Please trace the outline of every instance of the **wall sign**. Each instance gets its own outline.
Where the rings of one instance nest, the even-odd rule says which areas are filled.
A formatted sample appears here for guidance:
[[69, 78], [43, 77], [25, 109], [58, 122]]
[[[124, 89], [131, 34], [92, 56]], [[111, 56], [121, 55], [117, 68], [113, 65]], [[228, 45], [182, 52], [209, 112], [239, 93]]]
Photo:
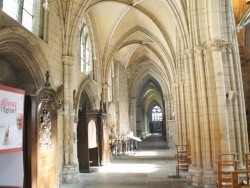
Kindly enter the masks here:
[[24, 97], [25, 91], [23, 90], [18, 89], [9, 87], [8, 86], [0, 85], [0, 154], [3, 153], [22, 151], [23, 133], [24, 105]]

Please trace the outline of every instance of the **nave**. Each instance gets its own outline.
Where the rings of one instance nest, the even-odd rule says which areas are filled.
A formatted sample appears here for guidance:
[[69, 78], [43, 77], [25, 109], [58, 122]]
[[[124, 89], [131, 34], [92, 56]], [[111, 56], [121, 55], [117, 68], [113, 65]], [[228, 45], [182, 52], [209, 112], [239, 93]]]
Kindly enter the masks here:
[[[175, 149], [167, 149], [166, 142], [162, 138], [161, 134], [154, 134], [145, 138], [141, 143], [141, 149], [135, 153], [136, 154], [131, 156], [111, 157], [111, 163], [100, 167], [91, 167], [91, 173], [80, 173], [79, 183], [73, 184], [65, 184], [60, 187], [63, 188], [154, 188], [185, 188], [192, 187], [187, 185], [186, 176], [186, 172], [180, 170], [180, 177], [176, 179], [176, 170]], [[137, 148], [140, 148], [139, 144]]]

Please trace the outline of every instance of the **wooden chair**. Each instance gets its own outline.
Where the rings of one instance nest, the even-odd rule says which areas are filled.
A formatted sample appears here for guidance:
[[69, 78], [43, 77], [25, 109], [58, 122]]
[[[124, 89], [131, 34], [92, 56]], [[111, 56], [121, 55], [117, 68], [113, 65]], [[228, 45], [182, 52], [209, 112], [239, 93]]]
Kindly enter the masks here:
[[179, 176], [179, 171], [182, 170], [188, 170], [189, 164], [187, 149], [187, 145], [176, 145], [176, 158], [177, 162], [176, 167], [176, 176]]
[[246, 171], [250, 171], [250, 153], [245, 153], [244, 156], [245, 165], [246, 169], [245, 173], [246, 177], [246, 180], [243, 180], [243, 185], [248, 185], [250, 188], [249, 184], [249, 180], [250, 176], [249, 172]]
[[[232, 188], [250, 188], [249, 181], [249, 179], [250, 175], [249, 177], [250, 170], [236, 170], [238, 171], [234, 171], [231, 173], [232, 179]], [[239, 182], [238, 178], [239, 174], [245, 174], [246, 180], [242, 180], [244, 181], [240, 183]]]
[[187, 156], [189, 165], [191, 165], [191, 147], [190, 140], [187, 140]]
[[232, 187], [232, 181], [233, 183], [232, 177], [233, 177], [238, 180], [238, 173], [236, 173], [232, 175], [232, 171], [233, 172], [237, 171], [237, 164], [238, 160], [237, 159], [237, 154], [235, 153], [231, 153], [233, 154], [220, 154], [218, 155], [217, 168], [218, 172], [217, 170], [218, 179], [217, 184], [218, 182], [218, 188], [227, 187]]

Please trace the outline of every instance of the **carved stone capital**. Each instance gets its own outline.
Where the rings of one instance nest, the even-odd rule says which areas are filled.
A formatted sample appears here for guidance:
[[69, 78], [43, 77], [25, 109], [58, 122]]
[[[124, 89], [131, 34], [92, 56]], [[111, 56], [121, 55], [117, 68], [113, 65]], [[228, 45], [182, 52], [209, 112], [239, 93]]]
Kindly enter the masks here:
[[194, 50], [200, 55], [202, 54], [203, 50], [205, 50], [205, 49], [204, 45], [200, 44], [196, 46], [195, 46]]
[[211, 40], [207, 41], [206, 45], [207, 47], [212, 49], [212, 51], [220, 51], [227, 46], [227, 42], [225, 40], [221, 39], [213, 39], [215, 40]]
[[232, 51], [232, 49], [234, 45], [234, 43], [230, 42], [228, 42], [226, 47], [228, 52], [231, 53]]
[[132, 98], [131, 101], [131, 103], [136, 104], [136, 98]]
[[172, 100], [172, 96], [170, 95], [164, 95], [163, 97], [164, 101], [168, 101]]
[[44, 0], [42, 4], [42, 6], [45, 12], [49, 12], [50, 8], [50, 6], [47, 0]]
[[194, 50], [192, 49], [186, 49], [184, 52], [184, 54], [189, 55], [187, 56], [191, 58], [192, 56], [193, 58], [194, 52]]
[[68, 65], [71, 66], [76, 62], [76, 58], [72, 56], [64, 56], [63, 55], [62, 60], [64, 64], [64, 65]]
[[110, 86], [106, 83], [102, 83], [102, 89], [107, 90], [109, 87]]

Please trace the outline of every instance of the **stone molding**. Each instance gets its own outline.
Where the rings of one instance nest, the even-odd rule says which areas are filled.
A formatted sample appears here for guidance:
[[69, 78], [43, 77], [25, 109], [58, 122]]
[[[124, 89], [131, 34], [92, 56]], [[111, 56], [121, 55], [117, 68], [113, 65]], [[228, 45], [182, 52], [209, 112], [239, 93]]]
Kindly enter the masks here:
[[186, 49], [185, 51], [184, 49], [184, 54], [190, 56], [188, 57], [193, 57], [194, 53], [194, 50], [192, 49]]
[[197, 52], [200, 56], [202, 53], [204, 49], [205, 51], [205, 46], [202, 44], [200, 44], [194, 47], [195, 52]]
[[213, 49], [211, 50], [213, 51], [220, 51], [224, 48], [226, 48], [228, 43], [223, 39], [215, 39], [207, 41], [206, 45], [205, 43], [206, 47]]
[[136, 103], [137, 99], [136, 101], [136, 98], [131, 98], [133, 99], [130, 99], [132, 103]]
[[42, 6], [45, 12], [49, 12], [50, 10], [50, 6], [48, 2], [48, 0], [43, 0]]
[[102, 83], [102, 89], [106, 89], [106, 91], [109, 87], [110, 86], [106, 83]]
[[73, 66], [76, 61], [76, 58], [72, 56], [64, 56], [63, 55], [62, 60], [65, 66], [66, 65]]
[[187, 81], [182, 80], [184, 81], [176, 82], [175, 81], [174, 86], [177, 87], [180, 85], [185, 85], [185, 82]]
[[170, 95], [167, 95], [163, 96], [164, 101], [170, 101], [174, 98]]

